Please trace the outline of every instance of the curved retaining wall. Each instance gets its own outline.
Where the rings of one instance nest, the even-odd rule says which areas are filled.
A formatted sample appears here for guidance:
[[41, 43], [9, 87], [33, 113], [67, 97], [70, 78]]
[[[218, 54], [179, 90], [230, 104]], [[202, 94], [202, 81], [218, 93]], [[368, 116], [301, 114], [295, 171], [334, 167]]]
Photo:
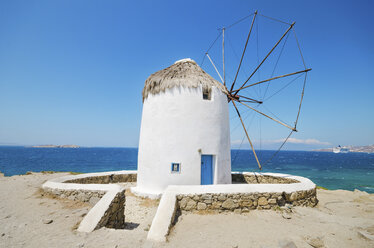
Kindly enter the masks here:
[[124, 228], [125, 224], [124, 208], [125, 208], [125, 188], [115, 183], [122, 182], [131, 182], [136, 181], [136, 171], [115, 171], [111, 172], [94, 173], [66, 176], [49, 180], [41, 186], [45, 191], [56, 195], [62, 198], [67, 198], [73, 200], [77, 200], [90, 203], [94, 206], [83, 219], [78, 228], [78, 231], [85, 232], [90, 232], [105, 226], [109, 228]]
[[[187, 212], [212, 211], [216, 212], [231, 211], [238, 213], [245, 212], [255, 209], [270, 209], [288, 203], [297, 206], [315, 206], [318, 202], [316, 194], [316, 185], [309, 179], [302, 177], [284, 174], [268, 173], [232, 172], [232, 178], [233, 184], [203, 185], [171, 185], [164, 191], [148, 234], [147, 239], [155, 241], [165, 241], [178, 211]], [[43, 184], [43, 189], [59, 196], [75, 200], [94, 202], [92, 199], [96, 197], [98, 201], [81, 222], [78, 231], [89, 232], [104, 226], [118, 228], [124, 228], [125, 188], [115, 183], [136, 182], [136, 171], [116, 171], [114, 172], [93, 173], [61, 177], [50, 180]]]
[[[268, 173], [244, 173], [234, 172], [233, 177], [244, 179], [246, 183], [225, 185], [211, 185], [169, 186], [162, 196], [158, 209], [154, 218], [149, 232], [147, 238], [154, 241], [165, 242], [170, 229], [175, 219], [176, 214], [180, 209], [182, 212], [189, 211], [193, 212], [206, 211], [214, 211], [218, 212], [227, 211], [232, 211], [237, 213], [246, 212], [252, 209], [270, 209], [277, 206], [283, 206], [286, 202], [298, 206], [315, 206], [318, 202], [316, 195], [316, 185], [309, 179], [302, 177], [284, 174]], [[256, 183], [247, 183], [253, 181], [254, 179]]]

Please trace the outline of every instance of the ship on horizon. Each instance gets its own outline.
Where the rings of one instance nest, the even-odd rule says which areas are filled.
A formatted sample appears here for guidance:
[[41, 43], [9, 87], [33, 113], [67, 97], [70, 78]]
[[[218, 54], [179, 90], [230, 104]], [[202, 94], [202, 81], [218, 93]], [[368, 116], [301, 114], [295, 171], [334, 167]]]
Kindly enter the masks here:
[[345, 147], [341, 147], [340, 144], [338, 147], [334, 147], [332, 151], [334, 152], [332, 153], [347, 153], [349, 152], [349, 148]]

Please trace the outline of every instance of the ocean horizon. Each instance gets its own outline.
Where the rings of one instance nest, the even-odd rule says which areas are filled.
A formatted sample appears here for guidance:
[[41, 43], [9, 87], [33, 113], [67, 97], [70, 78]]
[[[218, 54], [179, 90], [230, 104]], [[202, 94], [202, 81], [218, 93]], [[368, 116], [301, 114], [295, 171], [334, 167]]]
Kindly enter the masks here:
[[[255, 161], [251, 150], [242, 150], [232, 149], [231, 153], [232, 171], [245, 171], [266, 172], [283, 173], [307, 177], [319, 186], [334, 190], [337, 189], [352, 190], [356, 189], [370, 193], [374, 193], [374, 153], [341, 153], [337, 154], [330, 152], [302, 151], [281, 151], [271, 159], [276, 151], [266, 150], [258, 151], [258, 156], [263, 166], [263, 170], [259, 170]], [[123, 170], [137, 170], [137, 160], [138, 148], [104, 147], [57, 148], [36, 148], [24, 146], [0, 146], [0, 170], [5, 176], [22, 175], [30, 171], [35, 172], [48, 171], [65, 172], [70, 171], [84, 173]]]

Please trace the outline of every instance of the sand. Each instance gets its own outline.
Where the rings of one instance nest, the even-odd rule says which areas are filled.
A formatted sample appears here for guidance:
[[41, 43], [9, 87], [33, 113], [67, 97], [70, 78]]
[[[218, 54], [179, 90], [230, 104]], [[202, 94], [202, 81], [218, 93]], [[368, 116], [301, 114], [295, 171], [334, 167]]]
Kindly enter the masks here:
[[318, 190], [319, 205], [315, 208], [293, 207], [292, 212], [287, 214], [281, 211], [265, 210], [261, 211], [257, 210], [244, 214], [185, 214], [179, 217], [177, 224], [172, 228], [168, 242], [163, 244], [153, 244], [146, 241], [147, 232], [157, 209], [157, 201], [140, 199], [127, 192], [125, 216], [126, 215], [126, 230], [117, 230], [105, 228], [87, 234], [76, 232], [77, 226], [92, 206], [88, 204], [55, 198], [45, 194], [40, 189], [41, 185], [48, 179], [67, 175], [66, 173], [48, 174], [35, 173], [30, 175], [7, 177], [0, 177], [0, 247], [106, 247], [239, 247], [362, 247], [374, 247], [374, 195], [359, 191], [353, 192], [341, 190], [332, 191], [328, 190]]

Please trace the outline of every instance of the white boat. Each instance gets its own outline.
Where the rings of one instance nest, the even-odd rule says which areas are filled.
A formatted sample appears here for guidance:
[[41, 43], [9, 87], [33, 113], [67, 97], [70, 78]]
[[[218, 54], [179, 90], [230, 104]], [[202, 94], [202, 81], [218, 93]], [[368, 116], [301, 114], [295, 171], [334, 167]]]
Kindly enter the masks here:
[[339, 145], [338, 147], [334, 147], [333, 149], [333, 153], [347, 153], [349, 152], [349, 148], [343, 147], [342, 147]]

